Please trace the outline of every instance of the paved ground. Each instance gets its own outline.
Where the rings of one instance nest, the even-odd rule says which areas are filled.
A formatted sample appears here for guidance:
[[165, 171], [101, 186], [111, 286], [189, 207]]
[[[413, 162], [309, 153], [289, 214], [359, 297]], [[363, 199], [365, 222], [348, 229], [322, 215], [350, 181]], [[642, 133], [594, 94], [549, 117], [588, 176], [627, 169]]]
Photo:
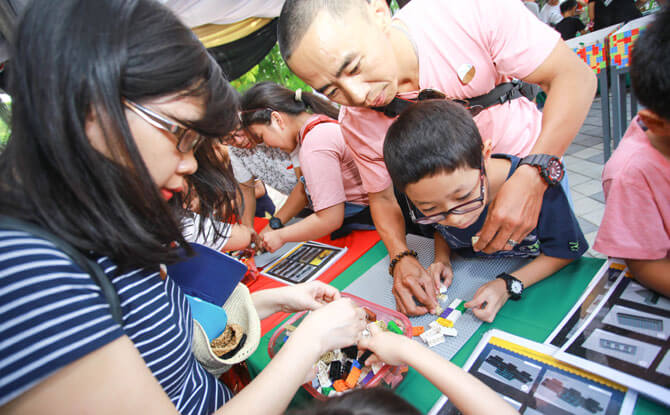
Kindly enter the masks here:
[[[603, 147], [603, 139], [600, 98], [596, 97], [585, 122], [576, 138], [566, 152], [564, 161], [568, 174], [572, 197], [574, 204], [574, 209], [587, 241], [592, 245], [594, 240], [604, 212], [604, 197], [600, 180], [604, 164]], [[268, 188], [269, 194], [278, 206], [284, 203], [285, 197], [272, 189]], [[604, 258], [604, 256], [590, 248], [585, 256]]]

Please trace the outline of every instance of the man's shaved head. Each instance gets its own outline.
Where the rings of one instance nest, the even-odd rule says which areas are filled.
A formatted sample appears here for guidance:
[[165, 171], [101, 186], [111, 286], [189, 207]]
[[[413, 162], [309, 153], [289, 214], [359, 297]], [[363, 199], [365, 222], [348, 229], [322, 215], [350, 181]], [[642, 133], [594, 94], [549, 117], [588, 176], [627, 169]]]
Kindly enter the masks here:
[[365, 10], [364, 6], [370, 0], [286, 0], [282, 8], [278, 25], [278, 41], [281, 53], [285, 61], [289, 60], [296, 48], [300, 43], [311, 24], [318, 13], [323, 10], [327, 11], [329, 15], [335, 18], [341, 18], [347, 15], [350, 11], [358, 9], [361, 13]]

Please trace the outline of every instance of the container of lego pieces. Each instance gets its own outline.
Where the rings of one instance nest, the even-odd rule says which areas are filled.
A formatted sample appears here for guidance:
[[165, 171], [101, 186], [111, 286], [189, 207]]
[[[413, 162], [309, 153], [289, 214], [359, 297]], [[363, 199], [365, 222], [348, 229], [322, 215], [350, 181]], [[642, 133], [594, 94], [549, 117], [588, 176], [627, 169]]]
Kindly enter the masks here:
[[[315, 364], [319, 375], [310, 383], [303, 384], [303, 388], [317, 399], [324, 400], [330, 395], [338, 392], [352, 390], [360, 388], [369, 388], [377, 386], [385, 386], [394, 389], [403, 379], [407, 372], [407, 366], [392, 366], [381, 363], [372, 368], [364, 366], [364, 362], [359, 363], [358, 359], [362, 357], [363, 352], [352, 346], [327, 353]], [[412, 339], [412, 325], [406, 316], [397, 311], [383, 307], [356, 296], [344, 292], [341, 297], [350, 298], [358, 305], [365, 308], [369, 318], [374, 316], [379, 325], [386, 327], [392, 321], [391, 326], [401, 334]], [[269, 342], [268, 351], [270, 358], [274, 357], [287, 340], [291, 333], [300, 323], [308, 312], [302, 312], [294, 315], [274, 332]], [[328, 382], [326, 387], [321, 384]]]

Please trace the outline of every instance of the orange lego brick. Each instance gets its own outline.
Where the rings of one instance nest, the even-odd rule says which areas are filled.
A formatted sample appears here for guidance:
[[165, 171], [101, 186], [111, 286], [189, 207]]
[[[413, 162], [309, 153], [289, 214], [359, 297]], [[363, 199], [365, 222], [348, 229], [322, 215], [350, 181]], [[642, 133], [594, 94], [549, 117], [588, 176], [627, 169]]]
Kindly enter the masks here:
[[424, 326], [416, 326], [412, 327], [412, 335], [414, 336], [418, 336], [422, 334], [425, 330]]
[[333, 388], [338, 392], [342, 392], [350, 388], [348, 386], [343, 379], [337, 379], [333, 384]]

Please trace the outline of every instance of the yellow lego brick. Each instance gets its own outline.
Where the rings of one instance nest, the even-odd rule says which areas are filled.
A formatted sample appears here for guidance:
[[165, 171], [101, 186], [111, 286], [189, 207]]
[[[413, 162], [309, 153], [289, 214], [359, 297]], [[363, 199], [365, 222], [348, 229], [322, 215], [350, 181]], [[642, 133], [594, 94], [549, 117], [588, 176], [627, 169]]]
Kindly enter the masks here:
[[453, 322], [444, 318], [438, 318], [437, 321], [439, 324], [443, 326], [448, 328], [453, 327]]

